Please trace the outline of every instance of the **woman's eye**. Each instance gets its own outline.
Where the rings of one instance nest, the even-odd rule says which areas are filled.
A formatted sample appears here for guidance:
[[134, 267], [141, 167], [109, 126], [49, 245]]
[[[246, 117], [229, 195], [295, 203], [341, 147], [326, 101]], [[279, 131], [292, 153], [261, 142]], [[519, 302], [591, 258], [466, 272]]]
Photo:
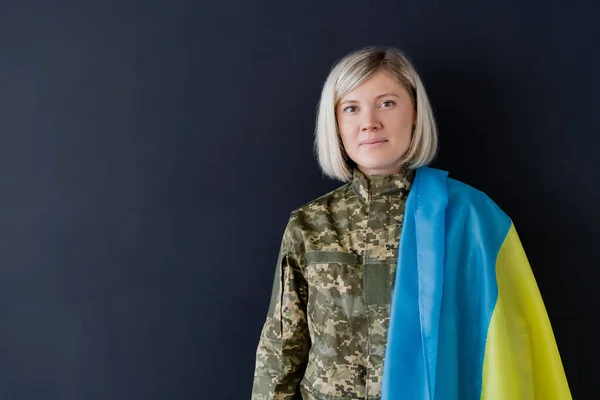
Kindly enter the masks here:
[[382, 102], [382, 106], [386, 108], [389, 107], [391, 107], [394, 103], [393, 101], [389, 100]]
[[356, 110], [356, 106], [349, 106], [343, 109], [345, 110], [342, 111], [349, 112], [355, 112]]

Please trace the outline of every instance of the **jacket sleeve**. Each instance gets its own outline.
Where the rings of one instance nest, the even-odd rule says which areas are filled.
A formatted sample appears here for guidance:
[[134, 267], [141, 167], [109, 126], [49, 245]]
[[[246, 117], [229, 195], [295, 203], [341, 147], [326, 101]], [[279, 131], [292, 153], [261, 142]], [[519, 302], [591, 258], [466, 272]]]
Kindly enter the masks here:
[[302, 255], [301, 234], [293, 229], [294, 219], [293, 214], [285, 229], [279, 253], [269, 309], [260, 337], [256, 355], [255, 369], [252, 396], [252, 400], [283, 400], [299, 398], [299, 384], [304, 374], [310, 347], [310, 338], [306, 314], [307, 292], [307, 284], [301, 269]]

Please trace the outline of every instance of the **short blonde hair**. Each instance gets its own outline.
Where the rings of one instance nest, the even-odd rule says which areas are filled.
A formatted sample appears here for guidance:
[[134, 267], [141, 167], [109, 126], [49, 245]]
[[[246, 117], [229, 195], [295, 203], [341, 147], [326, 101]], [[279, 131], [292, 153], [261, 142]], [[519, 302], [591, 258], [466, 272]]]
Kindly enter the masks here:
[[320, 167], [326, 176], [346, 182], [352, 178], [351, 168], [354, 164], [346, 153], [340, 135], [336, 115], [336, 108], [343, 97], [380, 70], [390, 72], [409, 93], [417, 114], [410, 146], [404, 157], [403, 164], [412, 169], [427, 165], [435, 158], [438, 148], [437, 129], [432, 109], [423, 84], [414, 67], [403, 53], [396, 48], [382, 47], [368, 47], [350, 53], [334, 64], [324, 84], [318, 106], [315, 135], [315, 151]]

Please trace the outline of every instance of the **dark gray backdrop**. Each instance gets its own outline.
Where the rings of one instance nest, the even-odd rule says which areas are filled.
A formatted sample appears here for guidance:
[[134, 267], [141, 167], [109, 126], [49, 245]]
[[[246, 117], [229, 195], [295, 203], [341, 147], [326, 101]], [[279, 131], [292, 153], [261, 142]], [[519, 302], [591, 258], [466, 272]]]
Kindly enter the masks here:
[[438, 115], [442, 148], [437, 166], [451, 171], [452, 176], [486, 191], [515, 221], [545, 299], [575, 399], [594, 398], [600, 389], [597, 377], [597, 326], [600, 213], [599, 123], [600, 59], [597, 49], [599, 8], [591, 1], [561, 6], [541, 0], [500, 5], [487, 2], [290, 2], [97, 1], [2, 1], [0, 12], [0, 399], [249, 399], [257, 340], [266, 312], [280, 237], [291, 210], [339, 185], [322, 179], [312, 155], [313, 120], [320, 88], [333, 62], [351, 50], [376, 43], [404, 48], [421, 73]]

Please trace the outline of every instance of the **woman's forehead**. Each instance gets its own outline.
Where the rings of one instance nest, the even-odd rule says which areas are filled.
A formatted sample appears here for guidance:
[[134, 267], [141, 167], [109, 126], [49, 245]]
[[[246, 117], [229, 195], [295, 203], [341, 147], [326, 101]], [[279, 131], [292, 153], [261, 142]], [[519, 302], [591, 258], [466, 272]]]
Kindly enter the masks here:
[[391, 74], [386, 71], [378, 71], [366, 80], [345, 95], [340, 100], [340, 102], [353, 102], [365, 99], [372, 99], [389, 95], [403, 96], [404, 94], [408, 94], [403, 86], [397, 82]]

